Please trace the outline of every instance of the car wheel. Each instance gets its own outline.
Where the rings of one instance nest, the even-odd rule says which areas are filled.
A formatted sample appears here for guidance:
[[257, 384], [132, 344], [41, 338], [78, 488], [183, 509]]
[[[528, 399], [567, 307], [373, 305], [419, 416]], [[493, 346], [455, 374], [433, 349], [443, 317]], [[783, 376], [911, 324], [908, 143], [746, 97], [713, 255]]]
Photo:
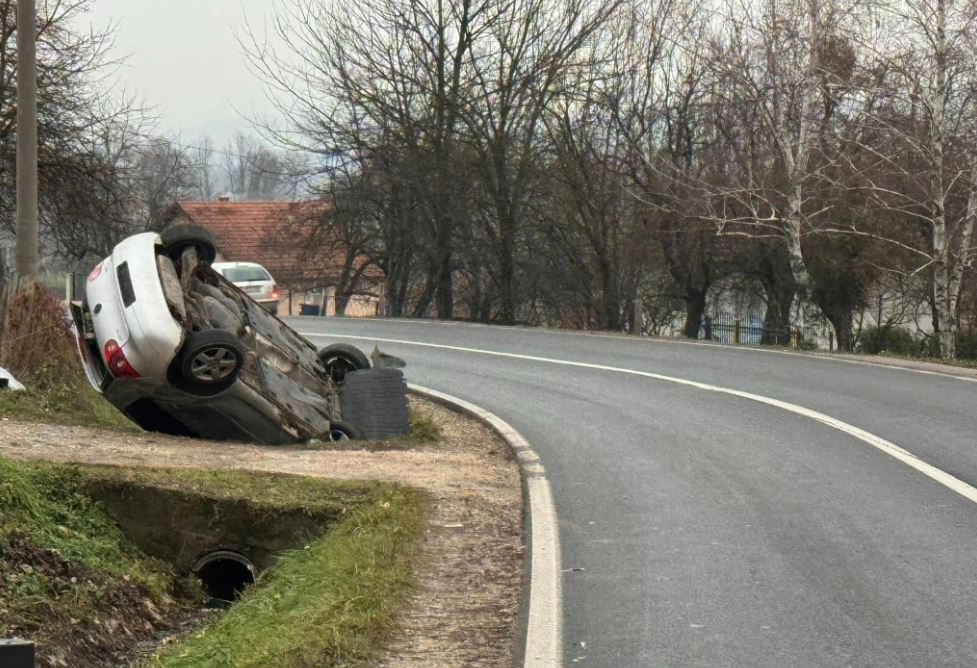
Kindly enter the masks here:
[[171, 258], [179, 260], [183, 251], [188, 247], [193, 246], [197, 248], [199, 258], [208, 263], [213, 263], [216, 258], [217, 252], [216, 241], [211, 233], [198, 225], [188, 224], [176, 224], [168, 227], [162, 231], [161, 236], [163, 244]]
[[350, 423], [343, 421], [331, 421], [328, 436], [329, 442], [341, 442], [351, 440], [361, 440], [364, 438], [362, 432]]
[[319, 359], [332, 381], [338, 385], [342, 385], [348, 373], [354, 371], [370, 369], [370, 362], [364, 353], [354, 346], [347, 344], [339, 343], [330, 345], [319, 352]]
[[228, 331], [220, 329], [214, 329], [191, 333], [180, 353], [180, 376], [185, 387], [191, 391], [196, 390], [215, 392], [228, 388], [233, 384], [243, 367], [245, 352], [238, 338]]

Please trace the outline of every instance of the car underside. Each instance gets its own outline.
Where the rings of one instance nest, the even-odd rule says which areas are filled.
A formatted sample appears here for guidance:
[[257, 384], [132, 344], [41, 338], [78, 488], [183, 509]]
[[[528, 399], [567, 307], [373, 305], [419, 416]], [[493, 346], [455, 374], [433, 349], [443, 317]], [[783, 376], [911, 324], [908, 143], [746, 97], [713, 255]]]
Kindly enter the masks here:
[[[83, 359], [90, 380], [109, 400], [135, 422], [149, 431], [226, 440], [245, 440], [274, 445], [317, 438], [328, 439], [341, 415], [339, 392], [315, 347], [213, 270], [197, 245], [185, 243], [175, 247], [159, 245], [155, 266], [128, 266], [128, 273], [156, 272], [169, 312], [157, 314], [163, 324], [170, 317], [183, 329], [183, 343], [164, 373], [143, 378], [136, 371], [122, 378], [110, 371], [111, 351], [103, 349], [105, 343], [97, 340], [92, 322], [94, 305], [86, 302], [71, 304]], [[220, 375], [233, 364], [233, 375]], [[138, 291], [132, 297], [132, 303], [139, 300]]]

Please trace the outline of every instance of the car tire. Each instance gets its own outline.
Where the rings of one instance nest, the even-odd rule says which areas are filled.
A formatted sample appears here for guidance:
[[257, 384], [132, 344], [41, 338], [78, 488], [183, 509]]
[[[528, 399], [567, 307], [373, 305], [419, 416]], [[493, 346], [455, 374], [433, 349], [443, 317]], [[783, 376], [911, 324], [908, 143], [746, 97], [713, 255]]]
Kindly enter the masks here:
[[398, 369], [376, 368], [353, 372], [348, 375], [342, 388], [340, 400], [340, 415], [357, 426], [367, 440], [380, 441], [410, 435], [409, 409], [407, 397], [407, 387], [403, 373]]
[[183, 389], [191, 393], [210, 395], [227, 389], [235, 382], [244, 364], [245, 352], [238, 338], [228, 331], [221, 329], [211, 329], [191, 333], [179, 354], [179, 376]]
[[319, 352], [319, 360], [325, 369], [327, 374], [336, 385], [342, 385], [345, 380], [346, 374], [353, 371], [365, 370], [370, 368], [370, 361], [363, 352], [354, 346], [342, 343], [337, 343], [326, 347]]
[[350, 423], [345, 421], [330, 421], [330, 429], [327, 435], [328, 442], [340, 442], [348, 440], [363, 440], [364, 436], [360, 430]]
[[179, 260], [183, 252], [189, 245], [197, 248], [199, 259], [209, 264], [213, 263], [216, 258], [217, 252], [216, 240], [210, 232], [200, 226], [191, 224], [176, 224], [168, 227], [162, 231], [161, 236], [163, 244], [172, 259]]

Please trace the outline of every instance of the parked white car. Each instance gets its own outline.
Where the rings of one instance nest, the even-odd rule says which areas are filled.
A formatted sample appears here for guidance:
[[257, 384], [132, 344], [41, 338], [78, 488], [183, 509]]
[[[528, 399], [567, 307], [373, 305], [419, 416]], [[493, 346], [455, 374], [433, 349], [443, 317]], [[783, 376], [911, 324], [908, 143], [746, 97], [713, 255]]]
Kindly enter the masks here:
[[182, 435], [273, 444], [304, 441], [313, 438], [334, 440], [359, 437], [358, 428], [342, 420], [338, 381], [349, 371], [369, 369], [369, 362], [360, 350], [340, 343], [321, 351], [261, 307], [210, 266], [216, 255], [214, 240], [206, 230], [193, 225], [175, 225], [160, 234], [144, 233], [124, 239], [88, 276], [84, 301], [70, 304], [83, 365], [91, 384], [132, 420], [147, 430]]
[[271, 313], [277, 316], [280, 297], [280, 292], [271, 274], [260, 264], [248, 262], [214, 262], [211, 267], [244, 292], [255, 301]]

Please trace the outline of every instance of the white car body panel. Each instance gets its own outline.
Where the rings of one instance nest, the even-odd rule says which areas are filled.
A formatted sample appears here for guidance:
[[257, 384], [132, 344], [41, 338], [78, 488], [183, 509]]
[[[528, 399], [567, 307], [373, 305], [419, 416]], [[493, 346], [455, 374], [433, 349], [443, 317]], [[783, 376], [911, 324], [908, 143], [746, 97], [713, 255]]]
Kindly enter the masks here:
[[[89, 277], [86, 296], [99, 346], [102, 351], [110, 338], [119, 343], [129, 364], [144, 378], [165, 378], [168, 368], [182, 344], [184, 334], [183, 329], [170, 313], [157, 271], [145, 271], [146, 267], [156, 267], [157, 246], [161, 243], [160, 235], [153, 233], [144, 233], [127, 238], [115, 247], [112, 254], [100, 264], [101, 270]], [[119, 277], [120, 268], [124, 265], [139, 269], [128, 272], [135, 300], [126, 305]]]
[[86, 289], [86, 299], [92, 312], [92, 320], [100, 350], [104, 349], [105, 342], [113, 339], [123, 348], [131, 337], [124, 317], [121, 297], [118, 290], [114, 265], [111, 256], [104, 260], [89, 274]]

